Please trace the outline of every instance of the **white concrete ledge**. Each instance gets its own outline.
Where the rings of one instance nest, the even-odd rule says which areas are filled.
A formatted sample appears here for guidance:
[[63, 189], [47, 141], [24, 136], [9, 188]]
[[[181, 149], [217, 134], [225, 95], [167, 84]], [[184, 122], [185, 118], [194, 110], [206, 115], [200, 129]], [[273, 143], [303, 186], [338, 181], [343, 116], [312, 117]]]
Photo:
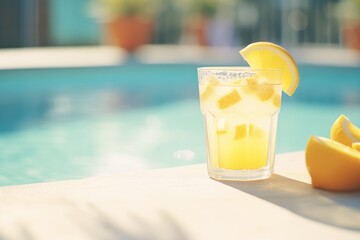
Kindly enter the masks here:
[[[137, 50], [132, 56], [120, 48], [108, 46], [78, 47], [49, 47], [37, 48], [3, 49], [0, 50], [0, 69], [42, 68], [73, 67], [115, 66], [120, 65], [129, 61], [147, 64], [191, 63], [200, 64], [246, 65], [245, 61], [241, 57], [238, 52], [243, 47], [206, 47], [187, 45], [145, 45]], [[310, 45], [288, 48], [298, 64], [309, 64], [335, 66], [360, 66], [360, 52], [335, 46]]]
[[121, 64], [126, 60], [127, 56], [126, 52], [118, 48], [114, 47], [103, 46], [101, 47], [96, 46], [94, 47], [54, 47], [32, 48], [6, 49], [0, 50], [0, 69], [10, 69], [33, 68], [50, 68], [73, 67], [111, 66]]
[[[182, 63], [215, 64], [247, 65], [239, 54], [239, 51], [245, 46], [233, 47], [204, 47], [180, 45], [145, 45], [136, 52], [136, 56], [141, 63]], [[308, 64], [334, 66], [347, 66], [356, 67], [360, 66], [360, 52], [352, 49], [343, 48], [336, 45], [313, 45], [309, 44], [295, 47], [288, 48], [288, 50], [292, 55], [298, 64]]]
[[252, 182], [220, 182], [210, 179], [207, 175], [205, 164], [174, 168], [132, 172], [111, 176], [95, 177], [81, 180], [17, 186], [5, 187], [0, 188], [0, 239], [132, 239], [259, 239], [348, 239], [360, 240], [360, 192], [346, 193], [335, 193], [312, 189], [310, 179], [306, 170], [303, 152], [277, 155], [276, 160], [276, 173], [268, 180]]

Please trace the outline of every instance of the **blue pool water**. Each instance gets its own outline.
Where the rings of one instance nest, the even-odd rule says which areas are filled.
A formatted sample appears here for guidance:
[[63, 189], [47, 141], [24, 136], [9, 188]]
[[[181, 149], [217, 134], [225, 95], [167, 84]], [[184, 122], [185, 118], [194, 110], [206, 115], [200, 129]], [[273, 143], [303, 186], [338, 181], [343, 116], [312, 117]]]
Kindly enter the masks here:
[[[203, 123], [199, 108], [196, 69], [197, 65], [128, 65], [116, 67], [49, 69], [7, 70], [0, 71], [0, 186], [82, 178], [96, 175], [117, 173], [132, 170], [178, 166], [205, 162], [206, 158]], [[360, 125], [360, 82], [357, 78], [360, 74], [360, 69], [354, 68], [315, 66], [300, 66], [301, 84], [293, 97], [284, 96], [279, 119], [277, 146], [277, 153], [304, 150], [309, 136], [314, 135], [329, 136], [329, 130], [334, 120], [342, 113], [346, 114], [355, 124]]]

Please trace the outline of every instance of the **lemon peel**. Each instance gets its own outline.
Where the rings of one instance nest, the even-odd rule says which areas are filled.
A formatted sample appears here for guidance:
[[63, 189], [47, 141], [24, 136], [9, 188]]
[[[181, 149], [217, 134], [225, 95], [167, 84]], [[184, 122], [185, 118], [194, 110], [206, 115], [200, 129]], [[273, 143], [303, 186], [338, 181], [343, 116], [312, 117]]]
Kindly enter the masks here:
[[360, 151], [360, 142], [359, 142], [352, 143], [352, 147], [351, 145], [352, 149], [358, 150], [356, 151]]
[[350, 121], [346, 116], [342, 114], [335, 120], [331, 128], [330, 133], [330, 138], [333, 140], [351, 147], [352, 143], [359, 142], [360, 142], [360, 128], [359, 128]]

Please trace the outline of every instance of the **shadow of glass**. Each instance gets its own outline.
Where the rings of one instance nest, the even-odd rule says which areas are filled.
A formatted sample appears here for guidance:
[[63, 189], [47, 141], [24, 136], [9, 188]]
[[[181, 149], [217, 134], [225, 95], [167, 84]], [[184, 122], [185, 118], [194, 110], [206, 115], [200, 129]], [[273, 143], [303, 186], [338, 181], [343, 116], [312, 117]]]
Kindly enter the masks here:
[[230, 181], [218, 181], [227, 185], [277, 205], [303, 217], [329, 225], [350, 230], [360, 231], [360, 192], [348, 192], [344, 193], [336, 192], [329, 192], [312, 188], [310, 184], [305, 183], [279, 175], [274, 174], [271, 178], [265, 181], [240, 182]]

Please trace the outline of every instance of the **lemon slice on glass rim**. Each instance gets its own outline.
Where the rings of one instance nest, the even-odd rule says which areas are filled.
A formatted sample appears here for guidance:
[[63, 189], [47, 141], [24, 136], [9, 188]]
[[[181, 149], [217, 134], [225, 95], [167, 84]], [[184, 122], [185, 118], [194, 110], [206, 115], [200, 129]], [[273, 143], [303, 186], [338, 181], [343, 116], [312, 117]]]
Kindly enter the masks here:
[[299, 83], [299, 74], [297, 66], [292, 56], [287, 50], [280, 46], [270, 42], [255, 42], [247, 46], [239, 52], [240, 54], [250, 66], [251, 68], [256, 69], [283, 69], [283, 78], [282, 89], [287, 95], [292, 96], [296, 89]]

